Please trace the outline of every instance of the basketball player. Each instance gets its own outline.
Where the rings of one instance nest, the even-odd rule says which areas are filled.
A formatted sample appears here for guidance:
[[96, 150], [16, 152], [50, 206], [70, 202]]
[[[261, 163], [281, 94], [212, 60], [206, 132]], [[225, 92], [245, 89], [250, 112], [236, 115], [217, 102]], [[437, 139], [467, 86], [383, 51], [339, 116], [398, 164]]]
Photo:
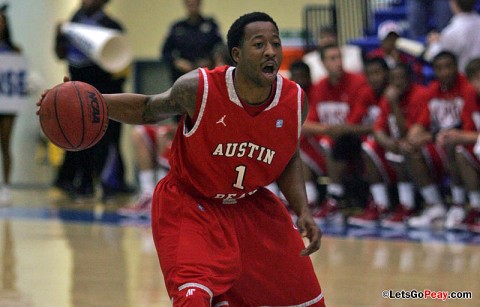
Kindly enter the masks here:
[[[311, 170], [318, 176], [326, 174], [330, 177], [330, 182], [327, 186], [327, 197], [315, 214], [317, 223], [328, 221], [336, 223], [343, 223], [343, 215], [338, 204], [344, 196], [343, 179], [347, 170], [348, 163], [346, 161], [334, 159], [332, 152], [335, 145], [334, 139], [348, 132], [352, 132], [356, 128], [355, 122], [351, 121], [354, 108], [354, 99], [359, 90], [366, 85], [365, 78], [361, 75], [344, 71], [341, 50], [338, 45], [326, 45], [320, 51], [320, 55], [329, 75], [317, 83], [312, 88], [312, 100], [309, 106], [308, 118], [302, 130], [305, 136], [301, 144], [302, 157]], [[357, 119], [362, 117], [354, 115]]]
[[[418, 101], [422, 100], [427, 90], [422, 86], [413, 82], [413, 74], [411, 68], [405, 64], [399, 64], [390, 70], [390, 80], [380, 103], [380, 113], [374, 125], [374, 138], [367, 139], [363, 144], [366, 173], [369, 178], [371, 194], [374, 200], [361, 215], [350, 217], [350, 223], [361, 226], [376, 226], [379, 222], [385, 228], [404, 228], [409, 217], [413, 214], [415, 205], [415, 193], [414, 186], [411, 180], [415, 179], [419, 186], [421, 194], [427, 203], [437, 204], [441, 202], [440, 192], [429, 175], [428, 171], [418, 173], [415, 178], [411, 178], [408, 169], [419, 168], [418, 164], [425, 161], [413, 156], [412, 149], [406, 138], [409, 127], [414, 123], [419, 112], [419, 106]], [[390, 211], [387, 192], [384, 183], [397, 183], [399, 203], [395, 211], [387, 215]]]
[[[478, 184], [473, 183], [474, 177], [461, 175], [465, 172], [461, 165], [466, 163], [465, 167], [472, 168], [479, 167], [473, 153], [473, 148], [458, 151], [456, 145], [452, 143], [441, 141], [443, 132], [455, 128], [470, 131], [476, 130], [472, 115], [477, 109], [476, 102], [476, 93], [474, 89], [465, 77], [459, 73], [456, 56], [450, 52], [443, 51], [434, 57], [433, 62], [434, 73], [437, 80], [432, 82], [429, 87], [426, 99], [417, 120], [417, 124], [412, 126], [409, 132], [409, 142], [418, 146], [426, 146], [423, 151], [429, 153], [428, 160], [440, 162], [436, 168], [446, 170], [446, 174], [450, 177], [450, 184], [452, 203], [447, 214], [444, 205], [428, 206], [421, 216], [411, 218], [408, 222], [411, 227], [420, 228], [430, 227], [435, 220], [445, 219], [445, 228], [450, 229], [461, 228], [465, 226], [467, 216], [465, 208], [466, 198], [465, 185], [471, 191], [478, 190]], [[440, 144], [433, 146], [437, 137], [439, 137]], [[435, 157], [444, 157], [444, 159], [435, 159]], [[469, 193], [471, 199], [473, 194]]]
[[[461, 169], [461, 174], [464, 179], [468, 192], [470, 207], [466, 215], [460, 223], [455, 227], [463, 229], [467, 228], [471, 231], [480, 233], [480, 133], [480, 109], [470, 115], [476, 128], [475, 130], [453, 129], [444, 130], [439, 133], [436, 138], [436, 143], [442, 146], [456, 146], [458, 158], [457, 159], [463, 162], [458, 165]], [[468, 62], [465, 71], [467, 78], [474, 88], [477, 94], [477, 106], [480, 106], [480, 58], [476, 58]], [[460, 207], [455, 208], [460, 217], [465, 215], [466, 208]], [[472, 151], [475, 155], [471, 155]]]
[[[298, 143], [301, 126], [308, 109], [305, 94], [298, 85], [277, 74], [282, 61], [282, 48], [278, 28], [274, 20], [265, 13], [254, 12], [242, 16], [233, 23], [228, 33], [228, 47], [236, 67], [225, 66], [212, 70], [200, 69], [192, 71], [179, 78], [169, 90], [158, 95], [122, 94], [106, 95], [110, 118], [130, 124], [144, 124], [155, 123], [177, 114], [183, 114], [172, 145], [171, 170], [157, 186], [153, 197], [152, 230], [160, 263], [170, 298], [175, 306], [324, 306], [324, 299], [309, 256], [320, 248], [321, 233], [308, 209]], [[264, 187], [276, 181], [298, 217], [294, 225], [287, 210], [278, 198]], [[300, 233], [309, 239], [309, 245], [305, 247]]]

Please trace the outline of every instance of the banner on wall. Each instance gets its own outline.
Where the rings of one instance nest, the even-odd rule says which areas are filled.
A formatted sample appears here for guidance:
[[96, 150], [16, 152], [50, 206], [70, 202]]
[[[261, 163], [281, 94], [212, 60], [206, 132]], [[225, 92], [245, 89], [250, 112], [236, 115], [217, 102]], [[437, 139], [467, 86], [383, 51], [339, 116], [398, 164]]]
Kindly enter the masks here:
[[0, 53], [0, 114], [17, 114], [27, 103], [27, 98], [28, 92], [27, 88], [28, 66], [28, 61], [24, 56], [13, 53]]

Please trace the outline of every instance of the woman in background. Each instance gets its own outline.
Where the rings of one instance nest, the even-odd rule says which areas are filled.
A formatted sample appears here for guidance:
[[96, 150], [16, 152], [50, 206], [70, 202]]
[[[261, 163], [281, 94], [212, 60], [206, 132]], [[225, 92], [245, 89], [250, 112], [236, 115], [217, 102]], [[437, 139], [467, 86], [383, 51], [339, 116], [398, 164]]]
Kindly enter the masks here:
[[[9, 187], [12, 164], [11, 151], [11, 139], [16, 113], [12, 111], [10, 112], [2, 111], [0, 114], [0, 145], [2, 156], [3, 178], [4, 185], [0, 190], [0, 205], [5, 205], [9, 203], [11, 199], [11, 192]], [[6, 13], [7, 5], [0, 6], [0, 54], [9, 53], [15, 53], [20, 54], [21, 50], [12, 42], [10, 34], [10, 29]]]

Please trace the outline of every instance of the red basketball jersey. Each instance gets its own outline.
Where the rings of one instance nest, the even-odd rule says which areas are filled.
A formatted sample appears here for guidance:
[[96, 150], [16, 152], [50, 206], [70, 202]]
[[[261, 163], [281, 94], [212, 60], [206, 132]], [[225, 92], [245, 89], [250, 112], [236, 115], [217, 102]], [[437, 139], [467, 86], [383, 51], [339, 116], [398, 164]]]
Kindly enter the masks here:
[[258, 188], [270, 184], [278, 178], [296, 151], [301, 127], [301, 112], [304, 93], [297, 84], [279, 75], [276, 82], [276, 91], [270, 104], [262, 111], [254, 116], [250, 115], [243, 106], [234, 89], [234, 67], [223, 66], [213, 70], [199, 69], [199, 86], [197, 94], [195, 121], [191, 126], [187, 125], [184, 116], [181, 121], [172, 145], [171, 170], [189, 192], [200, 197], [221, 199], [225, 203], [235, 203], [240, 199], [256, 192]]
[[428, 92], [418, 117], [418, 123], [433, 132], [437, 132], [443, 129], [458, 128], [465, 130], [476, 130], [475, 125], [472, 119], [472, 113], [477, 109], [476, 100], [476, 91], [468, 81], [465, 76], [459, 74], [453, 89], [443, 89], [440, 82], [436, 80], [432, 82], [428, 88]]
[[323, 79], [314, 85], [309, 103], [309, 109], [308, 120], [324, 124], [335, 125], [342, 125], [346, 123], [347, 119], [353, 108], [353, 104], [358, 91], [366, 84], [363, 75], [345, 72], [338, 84], [334, 85], [331, 84], [328, 78]]
[[[416, 84], [412, 84], [406, 92], [400, 98], [399, 104], [401, 112], [405, 120], [406, 128], [410, 128], [415, 123], [419, 113], [421, 104], [418, 102], [425, 100], [427, 92], [424, 86]], [[390, 104], [387, 98], [383, 96], [380, 102], [380, 113], [374, 124], [374, 131], [383, 131], [392, 137], [398, 139], [401, 137], [395, 116], [392, 112]]]

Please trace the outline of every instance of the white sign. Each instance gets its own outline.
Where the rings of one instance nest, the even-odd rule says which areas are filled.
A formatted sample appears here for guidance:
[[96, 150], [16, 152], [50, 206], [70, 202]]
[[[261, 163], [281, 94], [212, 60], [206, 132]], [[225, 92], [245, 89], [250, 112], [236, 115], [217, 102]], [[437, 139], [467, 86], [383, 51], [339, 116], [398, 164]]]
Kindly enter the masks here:
[[0, 114], [14, 114], [19, 112], [27, 102], [27, 98], [28, 92], [27, 88], [28, 66], [28, 61], [24, 56], [14, 53], [0, 53]]

